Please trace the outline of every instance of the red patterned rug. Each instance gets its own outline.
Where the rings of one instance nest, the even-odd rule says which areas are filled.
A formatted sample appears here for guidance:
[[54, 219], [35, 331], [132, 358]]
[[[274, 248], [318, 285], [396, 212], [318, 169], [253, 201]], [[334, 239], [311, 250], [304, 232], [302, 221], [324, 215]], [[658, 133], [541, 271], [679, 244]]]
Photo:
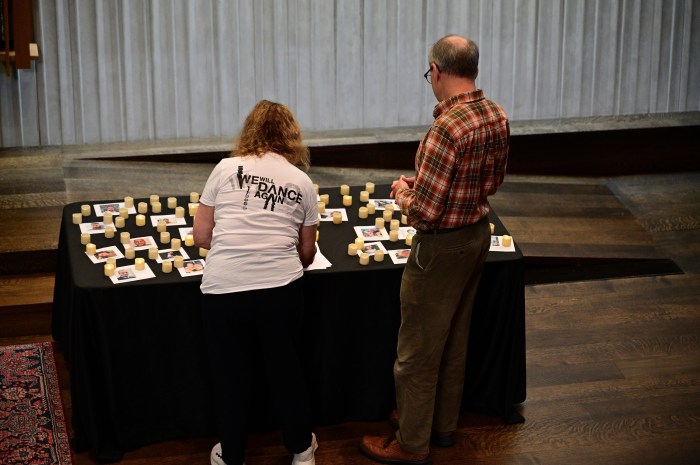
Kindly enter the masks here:
[[72, 460], [68, 432], [63, 411], [52, 342], [38, 343], [0, 347], [0, 463], [4, 465], [72, 465]]

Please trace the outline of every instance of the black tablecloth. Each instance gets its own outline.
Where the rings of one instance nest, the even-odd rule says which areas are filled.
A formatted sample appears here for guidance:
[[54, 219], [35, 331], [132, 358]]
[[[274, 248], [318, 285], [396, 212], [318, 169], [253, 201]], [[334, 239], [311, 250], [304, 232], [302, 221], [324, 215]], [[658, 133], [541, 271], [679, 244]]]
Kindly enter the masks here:
[[[182, 278], [176, 270], [166, 275], [155, 262], [146, 259], [157, 278], [115, 285], [103, 274], [102, 264], [93, 264], [84, 253], [78, 225], [72, 225], [72, 213], [80, 212], [80, 202], [64, 207], [59, 243], [53, 315], [53, 337], [60, 343], [69, 365], [76, 450], [90, 449], [99, 461], [119, 461], [124, 451], [166, 439], [216, 435], [211, 377], [216, 375], [216, 367], [208, 366], [205, 339], [200, 317], [200, 276]], [[350, 221], [338, 226], [326, 221], [320, 224], [319, 250], [333, 263], [331, 268], [305, 272], [306, 333], [304, 351], [315, 425], [358, 420], [383, 420], [395, 404], [392, 368], [396, 354], [397, 333], [400, 322], [399, 291], [403, 265], [394, 265], [388, 255], [382, 263], [371, 261], [369, 266], [360, 266], [357, 257], [347, 256], [347, 246], [356, 236], [352, 226], [373, 224], [376, 214], [360, 221], [357, 214], [360, 187], [351, 187], [354, 204], [346, 210]], [[525, 359], [523, 257], [516, 244], [516, 253], [490, 252], [475, 304], [469, 344], [463, 409], [501, 417], [507, 422], [523, 421], [512, 406], [525, 400]], [[255, 392], [253, 429], [274, 429], [277, 424], [274, 412], [267, 410], [263, 382]], [[137, 227], [132, 213], [123, 228], [134, 237], [151, 235], [157, 240], [158, 234], [152, 226]], [[114, 239], [105, 239], [101, 233], [90, 238], [99, 248], [118, 244], [119, 229]], [[339, 189], [322, 189], [320, 193], [330, 193], [330, 207], [342, 207]], [[499, 235], [508, 233], [493, 212], [490, 219]], [[374, 198], [388, 198], [389, 186], [378, 186]], [[382, 241], [387, 249], [406, 248], [405, 243]], [[190, 257], [199, 257], [196, 247], [184, 247]], [[187, 198], [178, 196], [178, 204], [186, 206]], [[136, 256], [147, 257], [147, 250], [137, 251]], [[125, 265], [131, 261], [119, 259], [116, 266]], [[169, 227], [172, 236], [177, 238], [176, 227]], [[94, 214], [83, 221], [99, 221]], [[164, 207], [163, 215], [174, 212]]]

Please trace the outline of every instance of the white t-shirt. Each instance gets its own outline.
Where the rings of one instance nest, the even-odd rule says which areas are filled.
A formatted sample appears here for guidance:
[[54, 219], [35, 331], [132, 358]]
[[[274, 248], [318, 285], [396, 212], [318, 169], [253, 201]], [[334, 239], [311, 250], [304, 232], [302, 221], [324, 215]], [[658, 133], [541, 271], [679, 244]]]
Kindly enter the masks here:
[[218, 294], [284, 286], [302, 276], [303, 269], [297, 250], [300, 226], [313, 226], [318, 220], [316, 195], [310, 177], [276, 153], [267, 153], [261, 157], [253, 156], [226, 158], [213, 169], [199, 201], [208, 206], [213, 206], [215, 223], [210, 251], [207, 256], [201, 289], [204, 294]]

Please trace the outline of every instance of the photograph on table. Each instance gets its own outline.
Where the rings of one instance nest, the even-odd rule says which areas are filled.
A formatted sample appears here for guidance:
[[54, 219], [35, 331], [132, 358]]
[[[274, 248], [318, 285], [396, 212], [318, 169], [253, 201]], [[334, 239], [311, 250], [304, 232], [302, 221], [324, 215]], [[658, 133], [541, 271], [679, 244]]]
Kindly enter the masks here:
[[490, 251], [499, 252], [516, 252], [514, 242], [511, 237], [510, 244], [506, 245], [503, 244], [503, 236], [491, 236], [491, 240]]
[[105, 233], [105, 226], [103, 222], [91, 222], [89, 223], [81, 223], [79, 226], [81, 233], [87, 233], [92, 234]]
[[335, 212], [340, 212], [342, 216], [342, 221], [348, 221], [347, 213], [345, 208], [326, 208], [324, 213], [319, 213], [319, 221], [325, 221], [332, 222], [333, 220], [332, 214]]
[[183, 249], [176, 250], [172, 249], [166, 249], [164, 250], [159, 250], [158, 255], [156, 259], [157, 263], [162, 263], [165, 261], [173, 261], [176, 257], [180, 256], [184, 259], [188, 259], [190, 258], [186, 251]]
[[171, 215], [151, 215], [150, 219], [153, 227], [157, 227], [158, 221], [163, 220], [166, 224], [166, 226], [171, 226], [180, 225], [184, 226], [188, 223], [184, 217], [180, 218], [173, 214]]
[[397, 250], [392, 250], [388, 252], [391, 259], [394, 264], [406, 264], [410, 253], [411, 249], [401, 249]]
[[119, 284], [127, 282], [131, 282], [141, 280], [155, 278], [155, 275], [147, 264], [144, 264], [144, 270], [138, 270], [132, 265], [116, 268], [114, 275], [109, 277], [113, 284]]
[[395, 203], [394, 199], [370, 199], [369, 201], [370, 203], [374, 203], [375, 205], [376, 210], [385, 210], [387, 205], [392, 205], [394, 209], [394, 211], [398, 211], [399, 209], [398, 205]]
[[365, 242], [362, 249], [358, 250], [358, 254], [364, 252], [371, 256], [375, 255], [378, 250], [384, 251], [386, 254], [387, 250], [381, 242]]
[[201, 259], [195, 259], [193, 260], [188, 260], [183, 262], [183, 267], [178, 269], [180, 275], [184, 277], [189, 276], [202, 275], [204, 270], [205, 264], [205, 260]]
[[132, 248], [135, 250], [142, 250], [150, 248], [152, 246], [157, 246], [155, 241], [152, 236], [146, 236], [142, 237], [138, 237], [130, 239], [128, 247]]
[[94, 254], [88, 254], [86, 251], [86, 254], [90, 259], [93, 263], [101, 263], [105, 262], [108, 258], [116, 258], [114, 259], [124, 258], [124, 256], [118, 248], [117, 246], [109, 246], [101, 249], [97, 249]]
[[408, 235], [415, 235], [417, 231], [416, 230], [415, 228], [411, 227], [399, 227], [398, 232], [399, 230], [398, 239], [400, 240], [404, 240], [406, 239]]
[[[97, 217], [101, 217], [108, 212], [117, 215], [120, 208], [125, 207], [125, 202], [111, 202], [113, 203], [96, 204], [93, 206]], [[131, 207], [127, 209], [129, 214], [136, 214], [136, 207]]]
[[363, 238], [366, 241], [370, 241], [389, 240], [389, 235], [386, 230], [386, 228], [378, 228], [374, 226], [356, 226], [354, 227], [357, 237]]
[[189, 235], [193, 235], [193, 228], [191, 227], [186, 227], [182, 228], [179, 228], [179, 231], [180, 239], [184, 242], [187, 236]]

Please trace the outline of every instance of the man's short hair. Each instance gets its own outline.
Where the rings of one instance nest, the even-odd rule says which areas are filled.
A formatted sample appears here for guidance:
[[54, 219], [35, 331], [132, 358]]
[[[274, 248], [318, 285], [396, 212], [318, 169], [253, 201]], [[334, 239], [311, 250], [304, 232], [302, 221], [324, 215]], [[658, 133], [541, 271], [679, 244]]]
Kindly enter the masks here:
[[[437, 65], [440, 72], [455, 76], [472, 79], [476, 79], [478, 72], [479, 52], [477, 44], [470, 40], [457, 35], [448, 35], [437, 41], [431, 48], [428, 57], [428, 61]], [[461, 42], [455, 43], [451, 38], [458, 38], [463, 39], [466, 43]]]

